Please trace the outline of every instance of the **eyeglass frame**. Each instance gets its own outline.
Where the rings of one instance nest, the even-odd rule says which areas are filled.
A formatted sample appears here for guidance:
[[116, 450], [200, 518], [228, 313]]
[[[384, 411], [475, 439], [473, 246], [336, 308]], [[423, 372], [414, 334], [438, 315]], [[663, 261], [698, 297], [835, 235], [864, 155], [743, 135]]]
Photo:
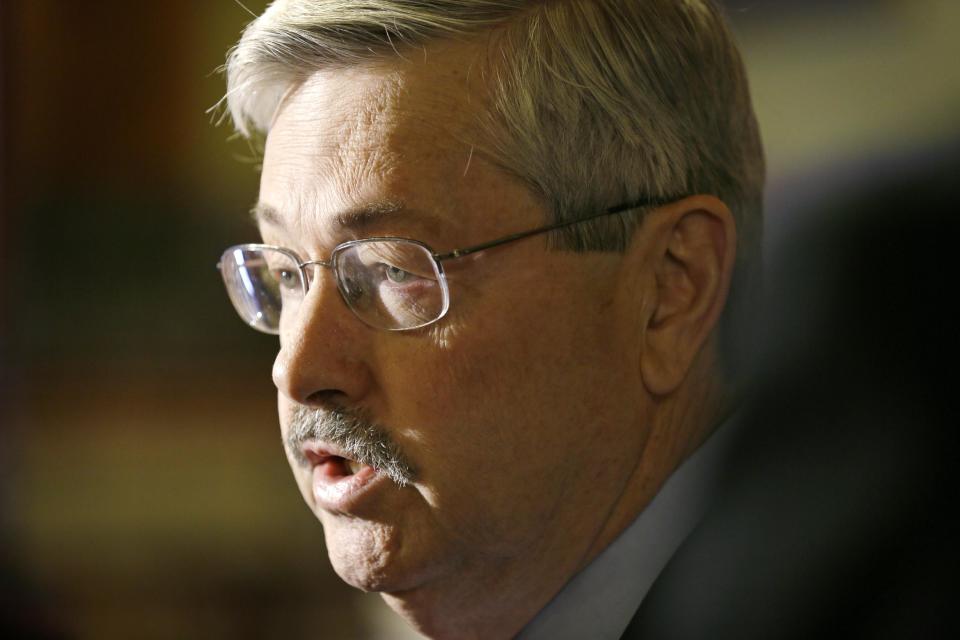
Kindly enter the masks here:
[[[511, 234], [475, 245], [443, 253], [436, 253], [432, 247], [421, 241], [408, 238], [392, 236], [380, 236], [349, 240], [335, 246], [326, 260], [313, 260], [301, 261], [299, 255], [289, 248], [272, 245], [252, 243], [236, 245], [227, 248], [223, 255], [236, 250], [242, 251], [267, 249], [281, 252], [291, 258], [296, 265], [300, 275], [304, 298], [309, 292], [311, 279], [305, 268], [316, 265], [332, 270], [342, 301], [359, 320], [374, 328], [390, 331], [406, 331], [418, 329], [428, 326], [442, 319], [449, 310], [450, 297], [443, 265], [444, 261], [457, 259], [482, 251], [530, 237], [608, 216], [631, 211], [654, 208], [668, 204], [676, 199], [646, 198], [614, 206], [598, 213], [581, 218], [559, 222]], [[341, 279], [333, 268], [337, 254], [359, 244], [387, 241], [400, 241], [420, 246], [429, 254], [434, 261], [444, 296], [443, 308], [436, 318], [416, 326], [390, 329], [373, 325], [359, 315], [346, 298]], [[216, 268], [222, 273], [222, 261], [217, 263]]]

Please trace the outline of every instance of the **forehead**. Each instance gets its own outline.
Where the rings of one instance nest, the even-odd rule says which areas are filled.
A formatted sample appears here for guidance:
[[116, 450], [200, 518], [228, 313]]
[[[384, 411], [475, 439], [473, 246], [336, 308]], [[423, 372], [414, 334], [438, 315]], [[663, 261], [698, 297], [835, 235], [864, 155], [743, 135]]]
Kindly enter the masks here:
[[343, 213], [356, 210], [385, 213], [413, 210], [426, 213], [444, 211], [466, 204], [476, 206], [482, 183], [506, 178], [474, 155], [473, 130], [481, 95], [470, 73], [476, 57], [469, 50], [425, 51], [420, 59], [316, 71], [284, 98], [267, 139], [261, 183], [261, 203], [274, 210], [285, 226], [329, 227], [331, 221], [344, 219]]

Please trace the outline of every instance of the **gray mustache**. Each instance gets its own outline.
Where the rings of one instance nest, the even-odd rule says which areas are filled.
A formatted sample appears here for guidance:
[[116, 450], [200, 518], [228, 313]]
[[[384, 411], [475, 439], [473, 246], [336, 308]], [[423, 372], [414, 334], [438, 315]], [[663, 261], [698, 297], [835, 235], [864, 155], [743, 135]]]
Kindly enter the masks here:
[[359, 412], [341, 408], [329, 410], [311, 409], [298, 404], [291, 420], [285, 445], [293, 457], [302, 465], [310, 464], [300, 449], [305, 440], [315, 439], [328, 442], [340, 448], [353, 459], [362, 464], [368, 465], [391, 478], [398, 486], [405, 487], [414, 482], [415, 474], [413, 467], [383, 427], [367, 419]]

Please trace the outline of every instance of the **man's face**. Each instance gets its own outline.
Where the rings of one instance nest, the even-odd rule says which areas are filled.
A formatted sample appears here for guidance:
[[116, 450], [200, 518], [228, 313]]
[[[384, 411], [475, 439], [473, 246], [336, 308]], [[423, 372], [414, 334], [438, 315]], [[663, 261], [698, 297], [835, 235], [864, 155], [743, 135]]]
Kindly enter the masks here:
[[[381, 427], [414, 471], [411, 483], [402, 487], [369, 467], [351, 475], [350, 466], [330, 456], [344, 451], [337, 442], [307, 442], [307, 464], [287, 450], [302, 496], [323, 523], [331, 563], [345, 581], [363, 589], [393, 592], [439, 587], [472, 578], [478, 589], [489, 588], [546, 565], [569, 575], [580, 563], [635, 468], [646, 435], [634, 330], [626, 320], [620, 286], [622, 259], [617, 253], [548, 251], [540, 236], [445, 263], [451, 296], [450, 312], [436, 324], [412, 331], [392, 332], [370, 328], [353, 315], [340, 297], [329, 269], [319, 269], [307, 297], [281, 320], [280, 350], [274, 369], [280, 420], [285, 439], [305, 406], [323, 416], [337, 409], [358, 414]], [[477, 93], [470, 93], [465, 60], [451, 53], [391, 67], [337, 69], [317, 72], [285, 100], [267, 139], [260, 194], [261, 203], [278, 212], [277, 220], [260, 222], [264, 242], [292, 248], [304, 259], [326, 259], [334, 246], [353, 237], [396, 236], [418, 239], [441, 253], [545, 224], [546, 210], [524, 185], [487, 161], [469, 145]], [[345, 211], [391, 202], [357, 228], [341, 225]]]

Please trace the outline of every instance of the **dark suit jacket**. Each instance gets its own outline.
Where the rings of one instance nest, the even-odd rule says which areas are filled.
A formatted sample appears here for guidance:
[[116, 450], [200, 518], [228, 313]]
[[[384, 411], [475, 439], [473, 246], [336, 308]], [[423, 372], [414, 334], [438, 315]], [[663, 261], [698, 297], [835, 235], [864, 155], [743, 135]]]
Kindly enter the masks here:
[[824, 218], [831, 222], [797, 238], [768, 279], [768, 302], [755, 392], [744, 410], [745, 425], [710, 513], [668, 564], [625, 632], [624, 639], [917, 638], [958, 637], [952, 583], [958, 568], [957, 529], [950, 519], [957, 506], [957, 410], [960, 320], [955, 310], [959, 298], [960, 220], [955, 196], [960, 154], [953, 152], [939, 170], [899, 184], [877, 185]]

